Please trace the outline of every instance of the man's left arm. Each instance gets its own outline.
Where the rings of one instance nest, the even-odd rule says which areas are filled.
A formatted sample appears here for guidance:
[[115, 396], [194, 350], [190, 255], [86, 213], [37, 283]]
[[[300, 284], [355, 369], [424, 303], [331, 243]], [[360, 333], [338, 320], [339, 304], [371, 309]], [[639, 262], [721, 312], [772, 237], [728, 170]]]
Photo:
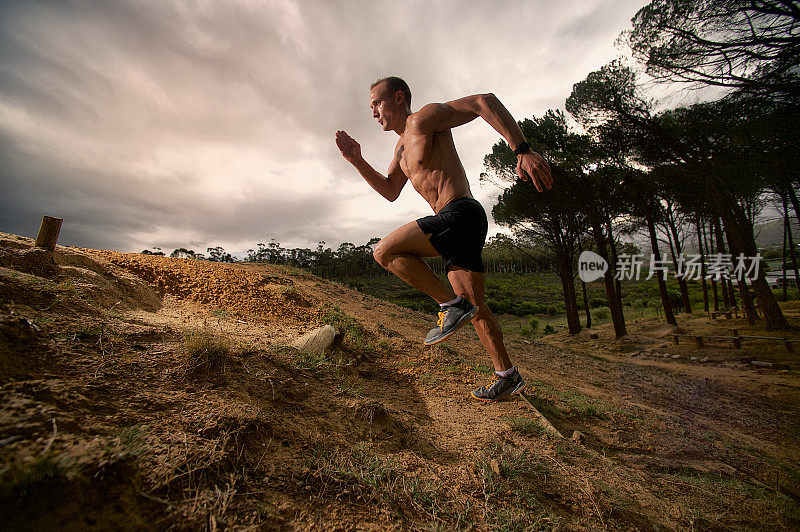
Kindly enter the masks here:
[[517, 173], [520, 179], [526, 180], [529, 175], [538, 191], [542, 191], [543, 187], [551, 188], [553, 182], [549, 166], [542, 156], [530, 148], [521, 129], [510, 113], [493, 93], [469, 96], [445, 103], [427, 104], [410, 117], [410, 126], [419, 133], [430, 134], [462, 125], [471, 121], [480, 116], [504, 137], [510, 147], [517, 152]]

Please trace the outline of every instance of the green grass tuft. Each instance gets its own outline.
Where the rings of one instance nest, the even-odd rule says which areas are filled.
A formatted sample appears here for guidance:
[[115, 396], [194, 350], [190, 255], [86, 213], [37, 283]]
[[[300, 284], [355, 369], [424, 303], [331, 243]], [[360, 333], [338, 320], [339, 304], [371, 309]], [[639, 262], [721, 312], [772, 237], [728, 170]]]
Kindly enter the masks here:
[[145, 433], [143, 428], [137, 424], [122, 428], [118, 431], [117, 436], [119, 439], [120, 445], [125, 453], [130, 456], [140, 456], [145, 450]]
[[521, 416], [512, 416], [506, 419], [512, 430], [527, 436], [538, 437], [545, 435], [547, 433], [544, 429], [537, 421], [527, 417]]

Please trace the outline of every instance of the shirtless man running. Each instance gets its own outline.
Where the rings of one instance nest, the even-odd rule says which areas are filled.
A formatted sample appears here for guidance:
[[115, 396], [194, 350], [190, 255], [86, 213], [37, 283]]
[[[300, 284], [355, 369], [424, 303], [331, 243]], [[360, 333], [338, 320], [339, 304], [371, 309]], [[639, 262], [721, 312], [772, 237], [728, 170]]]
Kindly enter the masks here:
[[[525, 382], [509, 358], [498, 321], [484, 302], [485, 277], [481, 256], [488, 228], [487, 217], [481, 205], [472, 197], [466, 174], [454, 146], [451, 129], [469, 122], [480, 116], [502, 135], [518, 156], [517, 175], [524, 180], [531, 178], [538, 191], [552, 186], [550, 168], [541, 156], [530, 148], [520, 128], [509, 112], [493, 94], [474, 95], [445, 103], [431, 103], [412, 113], [410, 89], [404, 80], [389, 76], [371, 84], [370, 108], [384, 131], [393, 131], [400, 136], [386, 178], [362, 158], [360, 145], [344, 131], [336, 131], [336, 143], [342, 154], [377, 192], [390, 201], [395, 201], [408, 179], [436, 213], [404, 225], [381, 240], [374, 250], [374, 257], [379, 264], [437, 301], [441, 308], [437, 325], [424, 339], [426, 346], [441, 342], [470, 320], [494, 365], [496, 376], [491, 384], [472, 391], [472, 396], [482, 401], [497, 401], [523, 390]], [[439, 256], [443, 258], [450, 286], [441, 282], [421, 258]]]

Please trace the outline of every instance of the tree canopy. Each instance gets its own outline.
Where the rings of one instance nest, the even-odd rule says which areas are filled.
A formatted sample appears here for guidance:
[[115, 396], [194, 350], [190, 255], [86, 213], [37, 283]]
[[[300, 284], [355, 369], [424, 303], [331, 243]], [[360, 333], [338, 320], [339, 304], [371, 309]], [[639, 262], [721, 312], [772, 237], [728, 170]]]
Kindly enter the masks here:
[[789, 0], [654, 0], [636, 14], [633, 20], [633, 29], [625, 35], [635, 57], [644, 64], [649, 74], [657, 79], [693, 83], [697, 86], [714, 86], [725, 87], [753, 94], [766, 95], [786, 101], [800, 97], [800, 2]]

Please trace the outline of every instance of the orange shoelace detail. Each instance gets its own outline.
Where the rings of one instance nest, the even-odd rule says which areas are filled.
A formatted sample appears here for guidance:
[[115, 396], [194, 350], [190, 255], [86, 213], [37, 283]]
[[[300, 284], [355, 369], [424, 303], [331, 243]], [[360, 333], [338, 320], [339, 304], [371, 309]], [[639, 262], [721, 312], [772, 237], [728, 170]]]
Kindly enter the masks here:
[[486, 391], [490, 390], [495, 383], [498, 379], [498, 376], [495, 374], [492, 379], [488, 384], [483, 387]]
[[443, 327], [443, 322], [446, 316], [447, 312], [448, 311], [441, 311], [437, 313], [439, 317], [437, 321], [437, 326], [441, 328]]

